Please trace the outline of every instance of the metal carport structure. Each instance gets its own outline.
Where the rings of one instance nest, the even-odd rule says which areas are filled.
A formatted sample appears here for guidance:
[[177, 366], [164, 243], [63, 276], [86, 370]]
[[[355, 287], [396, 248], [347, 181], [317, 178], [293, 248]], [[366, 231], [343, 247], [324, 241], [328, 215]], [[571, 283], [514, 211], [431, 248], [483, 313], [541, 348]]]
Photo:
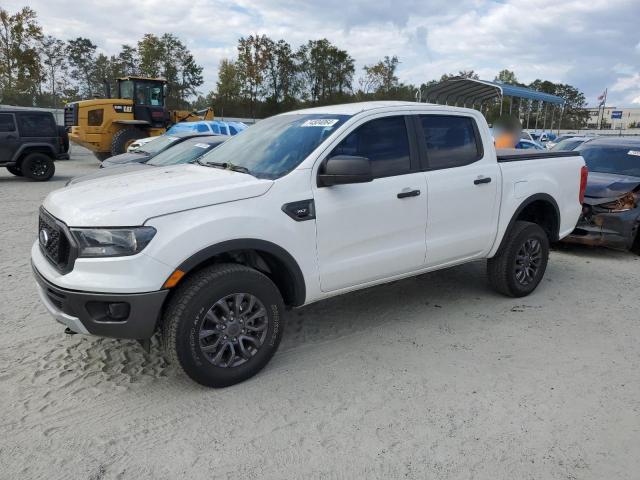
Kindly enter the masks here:
[[[551, 128], [553, 128], [553, 121], [556, 109], [560, 107], [560, 119], [564, 110], [565, 100], [561, 97], [518, 86], [492, 81], [461, 77], [456, 77], [435, 84], [418, 93], [418, 100], [432, 103], [476, 108], [482, 112], [483, 106], [487, 106], [497, 98], [500, 104], [500, 116], [503, 112], [503, 98], [510, 97], [509, 111], [512, 115], [514, 104], [514, 99], [518, 99], [517, 112], [520, 117], [523, 100], [526, 100], [527, 114], [527, 128], [533, 102], [538, 102], [538, 114], [544, 104], [543, 130], [546, 126], [546, 120], [547, 104], [552, 106]], [[535, 127], [537, 130], [538, 116], [537, 114]]]

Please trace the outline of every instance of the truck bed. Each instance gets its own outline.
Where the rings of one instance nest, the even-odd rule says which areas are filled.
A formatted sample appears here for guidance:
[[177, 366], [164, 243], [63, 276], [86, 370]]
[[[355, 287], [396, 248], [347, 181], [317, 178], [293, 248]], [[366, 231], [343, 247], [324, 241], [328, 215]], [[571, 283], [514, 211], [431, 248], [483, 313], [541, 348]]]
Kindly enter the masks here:
[[567, 157], [573, 157], [580, 156], [579, 152], [571, 151], [535, 151], [519, 149], [497, 149], [497, 162], [507, 162], [531, 160], [546, 158]]

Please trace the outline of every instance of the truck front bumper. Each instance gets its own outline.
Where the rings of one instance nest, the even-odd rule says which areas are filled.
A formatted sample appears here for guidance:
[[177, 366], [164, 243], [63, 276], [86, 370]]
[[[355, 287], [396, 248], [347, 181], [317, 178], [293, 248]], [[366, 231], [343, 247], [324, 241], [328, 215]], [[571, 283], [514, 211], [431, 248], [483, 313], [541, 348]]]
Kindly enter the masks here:
[[154, 334], [168, 290], [162, 290], [144, 293], [131, 293], [119, 294], [84, 292], [61, 288], [48, 281], [33, 267], [34, 274], [42, 302], [53, 317], [74, 332], [99, 336], [128, 339], [148, 339]]

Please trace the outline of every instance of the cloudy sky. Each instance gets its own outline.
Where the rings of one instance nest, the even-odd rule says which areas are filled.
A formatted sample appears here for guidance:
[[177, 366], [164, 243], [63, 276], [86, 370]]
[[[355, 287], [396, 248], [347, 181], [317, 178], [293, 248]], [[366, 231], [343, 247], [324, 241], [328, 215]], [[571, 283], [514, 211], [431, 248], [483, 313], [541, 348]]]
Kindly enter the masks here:
[[116, 53], [122, 43], [134, 43], [145, 33], [174, 32], [189, 46], [204, 69], [206, 83], [201, 89], [206, 92], [214, 87], [220, 58], [234, 57], [237, 38], [253, 33], [266, 34], [275, 39], [283, 38], [296, 47], [310, 39], [326, 38], [348, 51], [356, 60], [358, 69], [387, 55], [397, 55], [401, 62], [398, 73], [401, 81], [419, 84], [447, 72], [473, 68], [483, 79], [493, 79], [498, 71], [505, 68], [515, 71], [520, 81], [527, 82], [540, 78], [573, 84], [584, 92], [590, 105], [596, 104], [596, 98], [606, 87], [609, 91], [608, 104], [615, 106], [640, 106], [640, 0], [512, 0], [496, 1], [474, 0], [175, 0], [3, 0], [3, 8], [14, 11], [26, 4], [36, 10], [46, 33], [65, 39], [81, 36], [90, 37], [106, 54]]

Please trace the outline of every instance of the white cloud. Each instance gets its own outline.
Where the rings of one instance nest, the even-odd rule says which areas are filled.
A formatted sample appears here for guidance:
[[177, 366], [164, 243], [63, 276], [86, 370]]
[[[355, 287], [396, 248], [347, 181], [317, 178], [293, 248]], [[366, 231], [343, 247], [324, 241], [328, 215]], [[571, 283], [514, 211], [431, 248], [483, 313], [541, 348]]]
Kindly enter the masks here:
[[[133, 44], [145, 33], [174, 32], [187, 44], [203, 67], [206, 81], [203, 91], [214, 88], [220, 58], [234, 56], [237, 38], [254, 33], [265, 34], [277, 39], [283, 38], [296, 47], [310, 39], [326, 38], [350, 52], [357, 62], [358, 69], [386, 55], [397, 55], [401, 62], [398, 73], [402, 81], [418, 84], [450, 72], [473, 69], [484, 78], [492, 79], [499, 70], [506, 68], [515, 71], [520, 81], [529, 82], [539, 78], [569, 83], [583, 90], [591, 103], [609, 85], [610, 101], [619, 106], [637, 101], [638, 90], [621, 87], [638, 81], [640, 46], [637, 22], [640, 11], [638, 0], [568, 0], [564, 2], [540, 0], [534, 3], [526, 0], [463, 0], [459, 1], [441, 0], [326, 0], [322, 2], [299, 0], [148, 0], [104, 0], [97, 2], [78, 0], [31, 0], [27, 3], [38, 12], [40, 22], [48, 33], [64, 39], [80, 36], [90, 37], [105, 53], [116, 53], [123, 43]], [[23, 0], [4, 0], [3, 8], [14, 11], [26, 4]]]

